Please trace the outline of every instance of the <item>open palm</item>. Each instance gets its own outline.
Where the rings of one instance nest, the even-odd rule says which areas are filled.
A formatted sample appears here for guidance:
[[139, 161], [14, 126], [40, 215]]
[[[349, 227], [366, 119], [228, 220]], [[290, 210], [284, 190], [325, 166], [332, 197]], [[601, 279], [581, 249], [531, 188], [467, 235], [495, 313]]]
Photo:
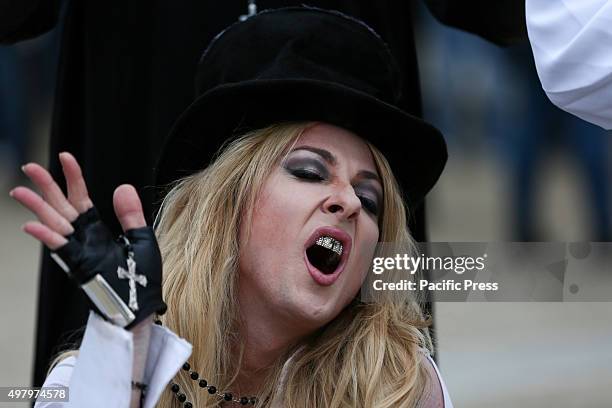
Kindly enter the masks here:
[[[40, 241], [53, 251], [67, 243], [66, 237], [75, 232], [71, 224], [79, 215], [84, 213], [93, 206], [80, 166], [74, 156], [67, 152], [62, 152], [59, 156], [67, 186], [67, 197], [47, 170], [38, 164], [34, 163], [28, 163], [21, 168], [24, 172], [41, 191], [42, 196], [26, 187], [19, 186], [10, 191], [11, 196], [31, 211], [37, 217], [39, 221], [28, 221], [23, 227], [24, 231]], [[114, 210], [124, 232], [128, 230], [146, 226], [141, 202], [134, 187], [126, 184], [117, 187], [114, 192], [113, 199]]]

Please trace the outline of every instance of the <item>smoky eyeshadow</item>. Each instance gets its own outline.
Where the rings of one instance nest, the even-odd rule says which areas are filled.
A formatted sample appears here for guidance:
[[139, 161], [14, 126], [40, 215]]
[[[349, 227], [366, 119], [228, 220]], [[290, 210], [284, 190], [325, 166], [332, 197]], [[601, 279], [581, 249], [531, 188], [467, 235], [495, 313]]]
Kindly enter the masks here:
[[[329, 171], [325, 163], [316, 154], [303, 150], [291, 152], [282, 165], [285, 170], [290, 174], [294, 176], [301, 172], [305, 172], [317, 175], [323, 179], [329, 179], [330, 175]], [[372, 203], [376, 210], [375, 212], [379, 213], [382, 200], [381, 193], [371, 180], [367, 179], [360, 181], [354, 185], [355, 192]]]
[[365, 182], [367, 183], [362, 183], [358, 184], [354, 187], [356, 192], [357, 192], [362, 196], [372, 202], [375, 207], [377, 208], [377, 213], [380, 208], [381, 202], [382, 200], [381, 195], [377, 189], [369, 183]]
[[284, 161], [283, 167], [290, 173], [300, 170], [304, 170], [309, 171], [315, 173], [323, 178], [329, 178], [329, 172], [324, 164], [319, 160], [313, 157], [305, 157], [301, 155], [296, 154], [291, 156]]

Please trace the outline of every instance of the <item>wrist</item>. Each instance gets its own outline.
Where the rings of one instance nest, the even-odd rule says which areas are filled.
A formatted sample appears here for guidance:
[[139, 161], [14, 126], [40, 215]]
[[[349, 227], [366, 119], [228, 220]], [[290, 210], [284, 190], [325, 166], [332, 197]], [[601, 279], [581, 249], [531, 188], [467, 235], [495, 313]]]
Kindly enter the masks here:
[[151, 315], [146, 318], [130, 329], [133, 335], [133, 349], [134, 353], [133, 358], [133, 371], [132, 380], [136, 382], [143, 382], [144, 377], [144, 373], [150, 340], [153, 321], [153, 315]]

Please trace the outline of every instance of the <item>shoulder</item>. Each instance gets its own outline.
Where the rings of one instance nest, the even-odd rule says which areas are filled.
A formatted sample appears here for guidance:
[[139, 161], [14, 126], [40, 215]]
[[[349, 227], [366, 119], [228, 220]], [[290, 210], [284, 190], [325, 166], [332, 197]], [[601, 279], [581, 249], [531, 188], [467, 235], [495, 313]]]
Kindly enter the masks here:
[[54, 366], [45, 380], [43, 387], [54, 386], [68, 386], [77, 359], [76, 355], [71, 355], [66, 358], [60, 361]]
[[437, 366], [433, 360], [427, 352], [423, 353], [421, 362], [425, 370], [427, 377], [425, 383], [425, 387], [423, 397], [419, 406], [421, 408], [452, 408], [452, 404], [445, 384], [441, 376]]
[[[60, 361], [54, 366], [45, 380], [42, 388], [51, 387], [68, 387], [71, 379], [75, 364], [77, 359], [75, 355], [70, 355], [70, 356]], [[63, 407], [66, 405], [61, 402], [47, 401], [42, 402], [35, 402], [34, 408], [58, 408]]]

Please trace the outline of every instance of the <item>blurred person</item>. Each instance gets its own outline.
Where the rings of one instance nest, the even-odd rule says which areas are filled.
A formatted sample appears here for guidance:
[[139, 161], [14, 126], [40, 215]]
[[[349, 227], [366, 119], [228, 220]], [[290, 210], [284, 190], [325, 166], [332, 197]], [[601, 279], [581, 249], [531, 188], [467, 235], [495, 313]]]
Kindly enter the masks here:
[[[446, 146], [440, 133], [430, 125], [398, 108], [400, 75], [389, 49], [373, 30], [360, 21], [340, 13], [306, 7], [265, 11], [226, 29], [208, 46], [198, 66], [198, 97], [182, 115], [169, 136], [157, 168], [157, 185], [172, 187], [160, 206], [155, 231], [147, 226], [140, 199], [132, 186], [118, 186], [113, 197], [115, 211], [125, 235], [116, 242], [96, 213], [77, 160], [67, 152], [59, 156], [67, 182], [68, 198], [45, 169], [33, 163], [24, 168], [45, 197], [19, 186], [10, 194], [39, 217], [40, 222], [27, 223], [24, 230], [47, 245], [59, 265], [88, 292], [94, 304], [80, 349], [54, 368], [44, 385], [70, 385], [70, 404], [86, 406], [137, 406], [151, 407], [239, 405], [325, 407], [453, 407], [432, 357], [427, 322], [416, 299], [389, 291], [378, 302], [364, 303], [359, 298], [360, 287], [372, 261], [378, 241], [413, 245], [406, 223], [406, 208], [414, 208], [437, 181], [446, 161]], [[103, 279], [108, 286], [101, 290], [123, 307], [113, 314], [90, 285]], [[152, 327], [151, 314], [158, 312], [166, 327]], [[211, 144], [222, 149], [217, 155], [208, 152]], [[406, 151], [396, 149], [399, 138]], [[182, 365], [183, 371], [168, 385]], [[238, 136], [226, 143], [239, 127]], [[394, 169], [403, 170], [396, 180]], [[191, 363], [183, 364], [192, 351]]]
[[[609, 241], [612, 237], [612, 206], [610, 200], [611, 186], [609, 152], [610, 146], [609, 135], [603, 130], [564, 113], [551, 105], [539, 87], [533, 59], [528, 43], [513, 45], [502, 49], [490, 45], [480, 39], [440, 25], [434, 20], [423, 15], [420, 37], [424, 43], [421, 47], [427, 52], [424, 64], [426, 71], [424, 76], [426, 100], [425, 116], [442, 129], [453, 153], [467, 160], [483, 160], [482, 155], [498, 152], [509, 175], [510, 186], [509, 227], [510, 239], [518, 241], [542, 241], [555, 238], [546, 235], [537, 216], [542, 170], [550, 161], [551, 153], [562, 152], [568, 167], [576, 169], [580, 192], [590, 210], [584, 214], [584, 223], [590, 226], [587, 239], [597, 241]], [[454, 69], [446, 69], [451, 63]]]
[[552, 106], [538, 87], [538, 79], [529, 45], [510, 47], [505, 53], [499, 55], [498, 70], [498, 82], [505, 84], [513, 94], [514, 107], [510, 108], [503, 100], [497, 99], [495, 122], [493, 130], [497, 144], [510, 167], [514, 217], [512, 221], [512, 239], [520, 241], [538, 241], [555, 240], [555, 237], [545, 236], [537, 217], [541, 171], [555, 152], [562, 152], [568, 166], [576, 169], [580, 182], [579, 191], [586, 200], [589, 210], [583, 221], [589, 225], [587, 240], [604, 242], [612, 240], [611, 170], [609, 156], [610, 142], [608, 133], [602, 129], [566, 114]]

